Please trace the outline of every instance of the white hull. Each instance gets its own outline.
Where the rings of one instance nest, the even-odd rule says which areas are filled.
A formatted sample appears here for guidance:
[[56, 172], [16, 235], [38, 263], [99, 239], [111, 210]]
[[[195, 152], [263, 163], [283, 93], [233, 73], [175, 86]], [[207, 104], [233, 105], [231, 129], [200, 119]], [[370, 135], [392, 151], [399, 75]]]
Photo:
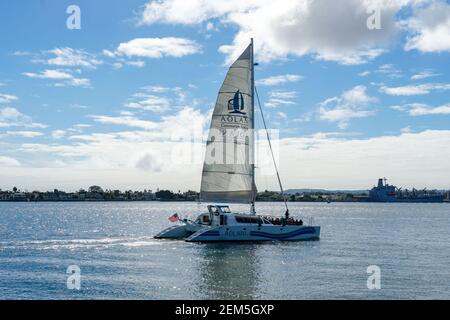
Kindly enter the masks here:
[[187, 225], [179, 225], [168, 228], [156, 235], [155, 238], [160, 239], [183, 239], [189, 242], [206, 242], [229, 241], [289, 241], [312, 240], [316, 240], [320, 238], [320, 226], [229, 226], [208, 227], [191, 225]]
[[192, 224], [185, 224], [181, 225], [178, 225], [170, 227], [162, 231], [156, 235], [155, 234], [154, 238], [159, 239], [184, 239], [188, 237], [198, 231], [204, 228], [204, 226]]
[[246, 226], [247, 227], [239, 226], [222, 226], [211, 228], [209, 227], [203, 228], [185, 239], [187, 242], [204, 242], [227, 241], [289, 241], [312, 240], [316, 240], [320, 238], [320, 227], [316, 226]]

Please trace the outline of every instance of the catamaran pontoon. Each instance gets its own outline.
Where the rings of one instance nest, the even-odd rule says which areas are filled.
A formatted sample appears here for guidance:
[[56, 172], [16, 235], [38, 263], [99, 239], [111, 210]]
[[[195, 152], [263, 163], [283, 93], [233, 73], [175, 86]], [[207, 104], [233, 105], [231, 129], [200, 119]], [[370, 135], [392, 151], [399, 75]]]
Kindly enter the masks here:
[[[232, 213], [227, 205], [208, 205], [208, 212], [200, 214], [195, 221], [187, 219], [179, 219], [179, 224], [168, 228], [157, 234], [154, 238], [184, 239], [191, 242], [198, 241], [204, 242], [215, 241], [253, 241], [276, 240], [305, 240], [318, 239], [320, 235], [320, 226], [307, 225], [300, 219], [295, 219], [289, 215], [287, 203], [285, 198], [286, 213], [284, 217], [278, 218], [256, 215], [255, 206], [256, 193], [254, 155], [254, 102], [255, 92], [260, 107], [259, 99], [254, 84], [253, 39], [250, 44], [237, 60], [232, 64], [220, 89], [211, 122], [210, 130], [206, 146], [206, 152], [202, 175], [200, 200], [209, 202], [242, 203], [250, 203], [250, 213]], [[264, 124], [281, 191], [284, 197], [281, 181], [272, 150], [270, 139], [261, 109]]]

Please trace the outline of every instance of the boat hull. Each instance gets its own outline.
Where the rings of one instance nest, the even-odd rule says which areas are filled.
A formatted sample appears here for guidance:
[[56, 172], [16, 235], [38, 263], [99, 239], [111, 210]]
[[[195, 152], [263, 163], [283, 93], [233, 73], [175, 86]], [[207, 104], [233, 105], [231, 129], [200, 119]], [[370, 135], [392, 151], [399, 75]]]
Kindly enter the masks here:
[[178, 225], [170, 227], [162, 231], [153, 237], [156, 239], [184, 239], [188, 237], [198, 231], [204, 228], [203, 227], [203, 226], [192, 224], [181, 224], [183, 225]]
[[245, 241], [293, 241], [316, 240], [320, 238], [320, 226], [299, 226], [295, 225], [279, 226], [272, 226], [233, 226], [207, 227], [200, 230], [187, 237], [185, 240], [189, 242], [212, 242]]

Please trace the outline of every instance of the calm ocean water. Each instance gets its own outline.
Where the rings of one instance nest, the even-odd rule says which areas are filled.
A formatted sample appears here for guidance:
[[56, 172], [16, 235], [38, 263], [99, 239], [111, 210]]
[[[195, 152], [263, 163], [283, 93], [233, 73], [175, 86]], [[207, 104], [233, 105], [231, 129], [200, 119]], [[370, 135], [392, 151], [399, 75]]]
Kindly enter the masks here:
[[[290, 205], [291, 211], [313, 216], [322, 229], [321, 240], [308, 242], [272, 242], [260, 244], [243, 243], [237, 244], [204, 244], [152, 239], [153, 234], [170, 225], [167, 217], [175, 212], [184, 215], [203, 211], [206, 206], [193, 203], [134, 202], [130, 203], [0, 203], [0, 299], [240, 299], [450, 299], [450, 204], [299, 203]], [[79, 291], [66, 289], [67, 271], [68, 265], [78, 265], [81, 269], [81, 287]], [[366, 283], [368, 275], [366, 271], [369, 264], [381, 267], [381, 290], [368, 290]], [[284, 212], [282, 203], [259, 203], [257, 207], [260, 214], [280, 214]], [[244, 210], [248, 208], [234, 205], [233, 209]]]

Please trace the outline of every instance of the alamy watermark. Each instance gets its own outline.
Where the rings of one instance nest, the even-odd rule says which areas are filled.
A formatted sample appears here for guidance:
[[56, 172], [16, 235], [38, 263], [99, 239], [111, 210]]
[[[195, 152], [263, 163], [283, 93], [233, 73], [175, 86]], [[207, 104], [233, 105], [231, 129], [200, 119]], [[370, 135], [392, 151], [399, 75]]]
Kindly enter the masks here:
[[382, 28], [381, 21], [381, 6], [379, 5], [375, 5], [377, 6], [372, 6], [367, 8], [366, 13], [370, 15], [369, 16], [366, 21], [366, 25], [369, 30], [379, 30]]
[[367, 274], [369, 275], [367, 279], [367, 287], [370, 291], [375, 289], [377, 290], [381, 289], [381, 270], [379, 266], [375, 265], [371, 265], [367, 267]]
[[[202, 130], [196, 130], [196, 128], [184, 128], [183, 132], [178, 132], [172, 136], [170, 140], [173, 144], [169, 157], [170, 163], [180, 165], [202, 164], [203, 162], [207, 165], [235, 165], [242, 166], [253, 165], [258, 168], [258, 172], [263, 175], [271, 175], [275, 174], [273, 160], [265, 131], [239, 128], [234, 128], [210, 129], [208, 137], [204, 137]], [[271, 146], [275, 161], [279, 166], [280, 152], [279, 129], [270, 129], [268, 130], [271, 141]], [[253, 139], [254, 143], [250, 143]]]
[[66, 283], [67, 287], [67, 289], [72, 290], [80, 290], [81, 288], [81, 270], [79, 266], [77, 265], [70, 265], [67, 269], [65, 273], [70, 274], [67, 279]]
[[69, 30], [80, 30], [81, 28], [81, 10], [79, 6], [77, 5], [69, 5], [66, 10], [66, 13], [70, 15], [69, 16], [66, 21], [66, 25]]

